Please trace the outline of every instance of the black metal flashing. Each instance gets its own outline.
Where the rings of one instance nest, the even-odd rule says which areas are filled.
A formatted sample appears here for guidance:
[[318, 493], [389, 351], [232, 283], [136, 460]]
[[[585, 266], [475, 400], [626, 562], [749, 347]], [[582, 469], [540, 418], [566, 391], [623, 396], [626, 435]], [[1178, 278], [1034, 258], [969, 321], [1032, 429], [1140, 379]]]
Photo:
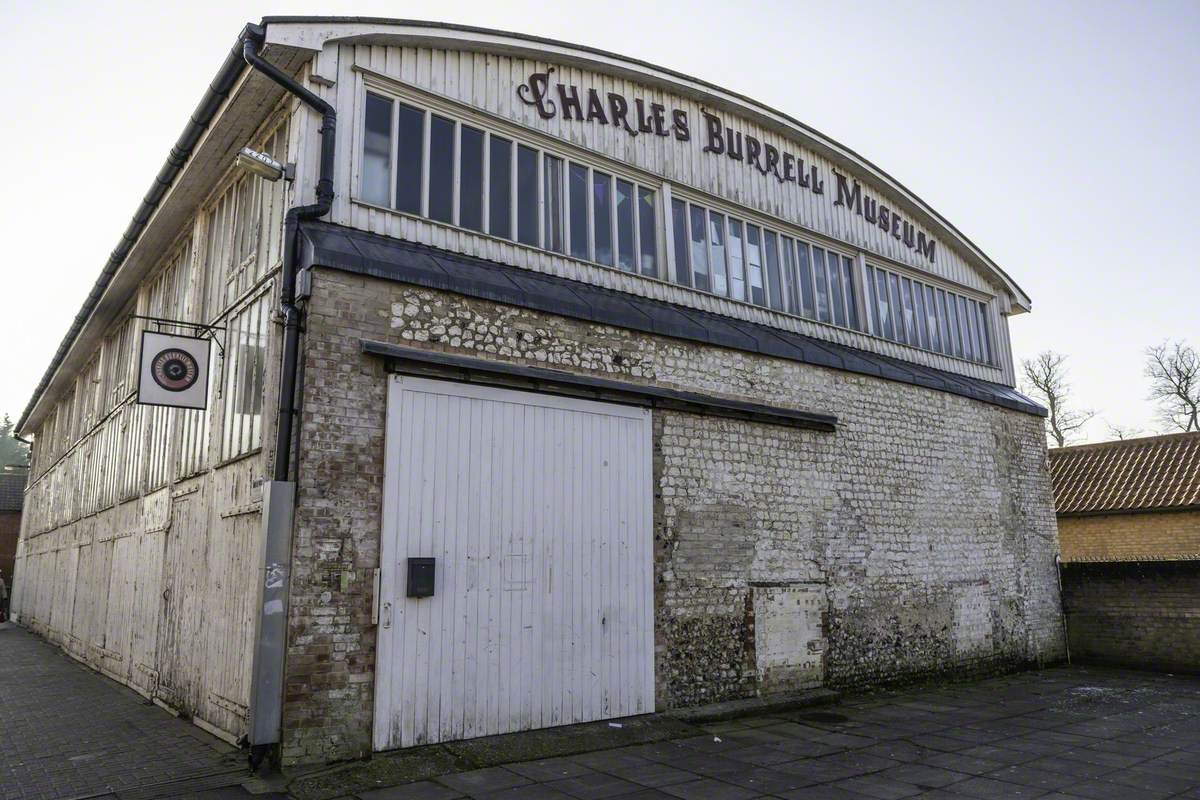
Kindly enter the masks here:
[[741, 401], [717, 396], [577, 374], [564, 371], [463, 356], [368, 340], [361, 340], [362, 353], [384, 358], [393, 372], [581, 398], [696, 413], [713, 416], [831, 432], [836, 430], [836, 416]]
[[902, 361], [804, 335], [553, 276], [328, 223], [306, 222], [301, 225], [300, 268], [319, 266], [437, 289], [586, 321], [741, 350], [937, 390], [1043, 417], [1046, 410], [1010, 387]]

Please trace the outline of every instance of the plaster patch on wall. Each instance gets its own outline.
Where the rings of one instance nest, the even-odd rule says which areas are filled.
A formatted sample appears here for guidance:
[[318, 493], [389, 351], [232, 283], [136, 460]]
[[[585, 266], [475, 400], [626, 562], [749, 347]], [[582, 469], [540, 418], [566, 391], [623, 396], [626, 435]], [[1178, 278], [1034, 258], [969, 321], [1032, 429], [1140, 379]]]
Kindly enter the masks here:
[[993, 641], [993, 625], [988, 587], [985, 583], [962, 586], [955, 604], [953, 629], [956, 653], [960, 655], [975, 653], [991, 653]]
[[760, 693], [814, 687], [822, 684], [824, 677], [824, 656], [827, 642], [824, 635], [825, 587], [822, 583], [789, 586], [753, 587], [755, 654]]

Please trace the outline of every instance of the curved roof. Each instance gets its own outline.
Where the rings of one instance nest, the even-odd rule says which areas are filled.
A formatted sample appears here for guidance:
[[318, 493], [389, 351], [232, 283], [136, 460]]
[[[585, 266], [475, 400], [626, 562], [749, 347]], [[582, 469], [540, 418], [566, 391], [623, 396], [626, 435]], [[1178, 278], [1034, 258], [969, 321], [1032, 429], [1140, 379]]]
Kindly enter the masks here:
[[971, 240], [903, 184], [860, 154], [795, 118], [738, 93], [668, 68], [596, 48], [527, 34], [433, 21], [347, 16], [264, 16], [267, 43], [320, 51], [328, 42], [415, 46], [495, 52], [566, 64], [617, 75], [697, 100], [753, 120], [801, 142], [840, 166], [874, 180], [905, 203], [910, 213], [960, 252], [970, 263], [1008, 292], [1017, 311], [1029, 311], [1032, 303], [1024, 290]]
[[[243, 112], [270, 107], [264, 100], [279, 96], [279, 90], [264, 78], [246, 98], [233, 97], [247, 65], [241, 60], [241, 42], [252, 36], [291, 54], [318, 52], [329, 42], [393, 44], [503, 53], [574, 65], [631, 79], [738, 114], [801, 142], [834, 163], [873, 180], [900, 199], [910, 215], [961, 253], [970, 264], [1007, 291], [1017, 312], [1030, 310], [1030, 299], [1016, 283], [959, 230], [891, 176], [860, 155], [800, 121], [742, 95], [676, 71], [595, 48], [524, 34], [428, 21], [362, 17], [267, 16], [259, 25], [246, 25], [139, 207], [65, 336], [16, 426], [21, 433], [46, 411], [45, 401], [60, 393], [67, 373], [79, 359], [78, 350], [94, 336], [99, 311], [124, 302], [123, 291], [136, 281], [125, 263], [140, 249], [155, 249], [144, 243], [144, 235], [181, 183], [189, 183], [188, 174], [199, 147], [209, 147], [215, 153], [233, 141], [229, 135], [210, 145], [208, 128], [223, 104], [239, 99]], [[190, 185], [179, 207], [192, 199]], [[293, 57], [287, 71], [300, 68]]]

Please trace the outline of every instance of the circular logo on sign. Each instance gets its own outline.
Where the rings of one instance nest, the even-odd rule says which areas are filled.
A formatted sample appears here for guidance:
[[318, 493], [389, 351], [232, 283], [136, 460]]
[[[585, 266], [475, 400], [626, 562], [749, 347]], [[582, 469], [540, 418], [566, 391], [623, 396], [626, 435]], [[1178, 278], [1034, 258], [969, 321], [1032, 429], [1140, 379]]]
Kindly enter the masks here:
[[174, 348], [169, 348], [156, 355], [152, 361], [151, 368], [151, 374], [154, 380], [159, 386], [168, 391], [177, 392], [185, 391], [193, 386], [199, 377], [199, 367], [192, 355], [185, 351]]

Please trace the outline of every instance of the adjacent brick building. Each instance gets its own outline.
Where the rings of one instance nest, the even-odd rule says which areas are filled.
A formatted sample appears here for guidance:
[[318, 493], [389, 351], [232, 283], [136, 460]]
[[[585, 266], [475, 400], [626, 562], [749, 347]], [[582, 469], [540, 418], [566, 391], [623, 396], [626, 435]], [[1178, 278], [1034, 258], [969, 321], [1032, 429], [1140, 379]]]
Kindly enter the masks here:
[[1200, 671], [1200, 431], [1055, 449], [1050, 451], [1063, 564], [1063, 599], [1072, 658], [1178, 671]]
[[26, 470], [17, 468], [4, 468], [0, 473], [0, 573], [9, 588], [13, 587], [14, 566], [21, 522], [25, 486], [28, 476]]
[[[983, 673], [1056, 662], [1065, 655], [1054, 563], [1058, 552], [1041, 408], [1016, 391], [1007, 324], [1031, 304], [1018, 285], [954, 227], [878, 167], [792, 118], [709, 83], [606, 52], [509, 33], [396, 20], [272, 18], [246, 29], [168, 165], [122, 257], [104, 276], [19, 425], [36, 442], [16, 606], [22, 620], [72, 653], [231, 740], [275, 747], [288, 764], [351, 757], [391, 748], [822, 686], [865, 687], [935, 675]], [[208, 409], [137, 407], [129, 349], [149, 317], [183, 319], [215, 339]]]

